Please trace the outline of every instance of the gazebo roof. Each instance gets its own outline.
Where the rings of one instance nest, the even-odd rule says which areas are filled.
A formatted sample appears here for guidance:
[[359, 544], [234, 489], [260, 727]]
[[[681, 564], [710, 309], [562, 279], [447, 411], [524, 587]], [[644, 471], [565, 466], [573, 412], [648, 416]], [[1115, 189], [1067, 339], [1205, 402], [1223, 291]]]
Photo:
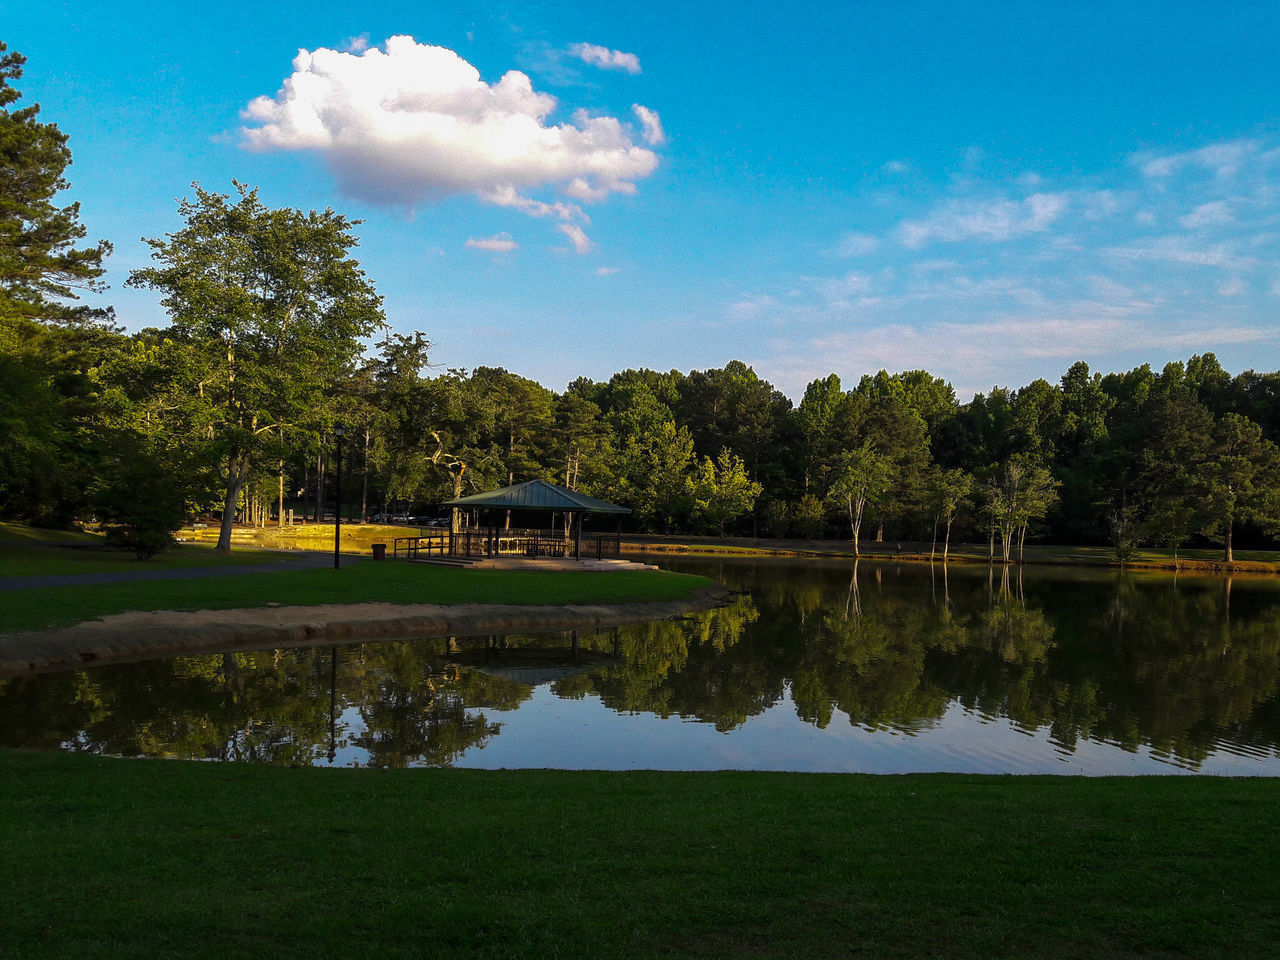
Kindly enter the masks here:
[[442, 502], [444, 506], [467, 508], [491, 508], [607, 514], [631, 514], [631, 509], [592, 497], [540, 480], [532, 480], [491, 491]]

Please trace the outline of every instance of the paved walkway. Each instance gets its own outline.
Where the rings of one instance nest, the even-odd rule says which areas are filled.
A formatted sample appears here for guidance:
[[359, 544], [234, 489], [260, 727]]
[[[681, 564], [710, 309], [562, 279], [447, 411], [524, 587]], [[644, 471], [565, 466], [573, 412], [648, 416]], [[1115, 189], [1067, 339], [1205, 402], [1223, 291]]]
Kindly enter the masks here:
[[[269, 573], [332, 567], [333, 557], [332, 552], [290, 551], [277, 560], [266, 563], [256, 564], [90, 573], [19, 576], [0, 577], [0, 592], [20, 589], [160, 580], [177, 580], [239, 575]], [[344, 567], [359, 563], [368, 558], [343, 555], [340, 562]]]

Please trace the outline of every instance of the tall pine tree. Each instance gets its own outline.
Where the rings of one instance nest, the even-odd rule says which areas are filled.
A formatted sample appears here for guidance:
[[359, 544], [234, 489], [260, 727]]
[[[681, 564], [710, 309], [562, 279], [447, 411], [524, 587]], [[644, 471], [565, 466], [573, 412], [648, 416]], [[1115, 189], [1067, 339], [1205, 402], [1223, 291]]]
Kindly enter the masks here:
[[102, 259], [112, 250], [107, 240], [80, 249], [75, 245], [86, 236], [78, 203], [57, 206], [55, 196], [69, 186], [63, 174], [72, 161], [66, 135], [54, 124], [39, 121], [39, 104], [15, 107], [22, 94], [10, 83], [21, 78], [26, 58], [0, 42], [0, 319], [8, 325], [20, 320], [79, 322], [104, 318], [104, 311], [65, 302], [78, 299], [77, 290], [96, 292], [101, 289]]

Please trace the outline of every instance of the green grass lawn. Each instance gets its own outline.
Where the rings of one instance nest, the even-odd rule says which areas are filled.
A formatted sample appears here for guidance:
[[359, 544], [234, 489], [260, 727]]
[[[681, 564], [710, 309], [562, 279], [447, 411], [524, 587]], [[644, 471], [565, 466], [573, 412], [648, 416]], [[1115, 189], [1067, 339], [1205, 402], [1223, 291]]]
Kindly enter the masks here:
[[146, 762], [0, 751], [0, 876], [0, 955], [25, 958], [496, 957], [805, 957], [1227, 958], [1273, 956], [1280, 938], [1277, 783], [1267, 780], [1168, 777], [1107, 779], [1023, 777], [418, 770], [403, 771], [303, 770], [163, 761]]
[[0, 541], [13, 540], [24, 541], [28, 543], [102, 543], [102, 538], [97, 535], [81, 531], [54, 530], [9, 522], [0, 522]]
[[652, 570], [599, 573], [545, 571], [468, 570], [389, 561], [367, 562], [338, 570], [326, 569], [221, 576], [187, 580], [146, 581], [25, 589], [0, 593], [4, 632], [39, 630], [128, 611], [255, 608], [270, 605], [354, 604], [366, 602], [452, 604], [475, 603], [531, 604], [608, 603], [681, 599], [711, 582], [705, 578]]
[[66, 542], [46, 542], [0, 543], [0, 576], [16, 576], [121, 572], [213, 566], [235, 566], [273, 562], [281, 559], [280, 552], [249, 549], [235, 549], [229, 554], [216, 552], [207, 544], [186, 544], [143, 561], [138, 560], [133, 553], [110, 546], [94, 535], [85, 535], [85, 540], [70, 541], [76, 546], [68, 546]]

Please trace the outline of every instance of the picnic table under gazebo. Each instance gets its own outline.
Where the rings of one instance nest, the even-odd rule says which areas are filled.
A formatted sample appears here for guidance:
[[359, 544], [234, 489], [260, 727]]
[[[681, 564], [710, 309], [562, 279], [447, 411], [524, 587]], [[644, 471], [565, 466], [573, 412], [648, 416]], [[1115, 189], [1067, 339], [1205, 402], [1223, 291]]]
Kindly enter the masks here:
[[[621, 518], [631, 513], [630, 509], [541, 480], [530, 481], [443, 502], [442, 506], [465, 510], [479, 510], [487, 522], [460, 531], [442, 530], [414, 538], [398, 538], [394, 554], [400, 557], [403, 543], [405, 555], [415, 559], [433, 556], [452, 557], [490, 557], [507, 556], [581, 558], [585, 555], [598, 559], [621, 556]], [[511, 528], [506, 523], [506, 511], [564, 516], [566, 520], [563, 530]], [[615, 533], [583, 534], [583, 520], [590, 515], [613, 515], [617, 520]], [[573, 530], [572, 541], [566, 532]]]

